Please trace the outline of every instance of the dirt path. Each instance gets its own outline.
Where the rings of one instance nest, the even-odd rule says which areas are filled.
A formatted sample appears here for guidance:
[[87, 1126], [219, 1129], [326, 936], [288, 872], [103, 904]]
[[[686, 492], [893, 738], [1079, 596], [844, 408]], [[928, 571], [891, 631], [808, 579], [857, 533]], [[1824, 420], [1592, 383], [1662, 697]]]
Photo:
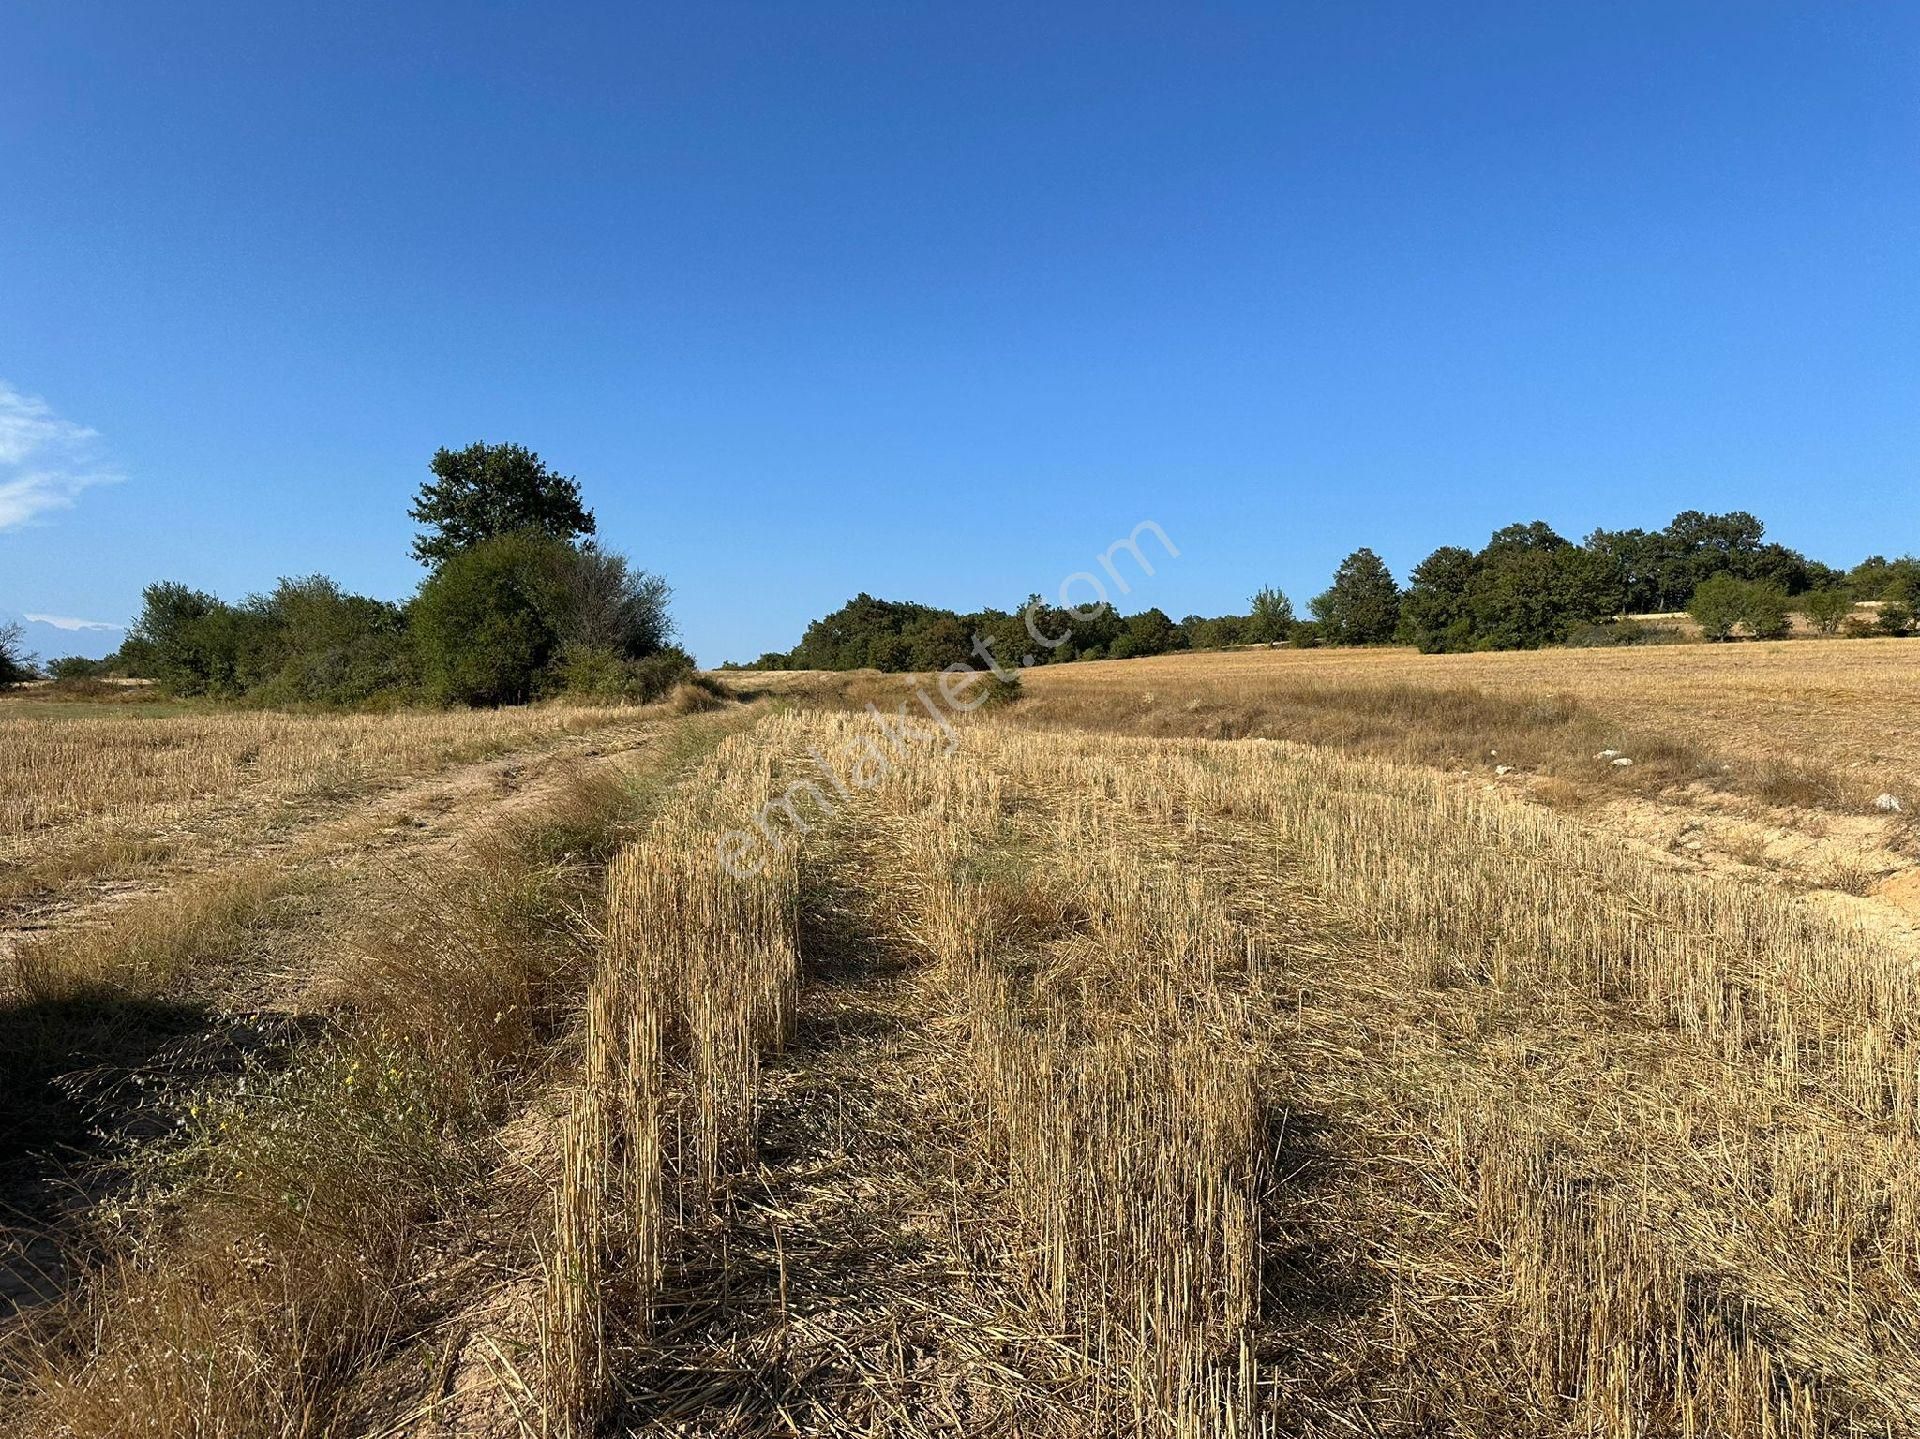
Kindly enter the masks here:
[[[0, 1144], [13, 1151], [0, 1178], [0, 1314], [47, 1300], [62, 1290], [68, 1270], [52, 1232], [103, 1197], [91, 1163], [103, 1146], [144, 1132], [141, 1070], [183, 1055], [238, 1056], [290, 1023], [297, 1025], [329, 936], [356, 921], [361, 882], [404, 865], [420, 866], [478, 827], [544, 804], [586, 766], [621, 762], [657, 741], [664, 721], [649, 718], [474, 762], [382, 791], [269, 815], [267, 825], [221, 839], [189, 863], [166, 867], [136, 882], [89, 886], [43, 905], [0, 930], [0, 1032], [11, 1051], [0, 1064]], [[34, 1002], [19, 995], [9, 960], [15, 947], [105, 932], [146, 908], [173, 900], [183, 885], [257, 873], [269, 902], [247, 932], [245, 960], [188, 970], [176, 991], [162, 998], [100, 995], [77, 1001]]]
[[409, 852], [448, 841], [484, 814], [505, 813], [542, 797], [579, 765], [634, 750], [656, 737], [663, 721], [649, 718], [616, 725], [483, 760], [458, 763], [429, 777], [392, 782], [349, 795], [263, 809], [256, 804], [236, 803], [208, 813], [196, 827], [200, 842], [187, 856], [144, 870], [137, 878], [83, 881], [59, 893], [0, 906], [0, 1001], [8, 990], [10, 957], [17, 946], [66, 931], [109, 925], [125, 907], [164, 892], [181, 881], [239, 864], [270, 860], [292, 865], [339, 868], [344, 862], [383, 852]]

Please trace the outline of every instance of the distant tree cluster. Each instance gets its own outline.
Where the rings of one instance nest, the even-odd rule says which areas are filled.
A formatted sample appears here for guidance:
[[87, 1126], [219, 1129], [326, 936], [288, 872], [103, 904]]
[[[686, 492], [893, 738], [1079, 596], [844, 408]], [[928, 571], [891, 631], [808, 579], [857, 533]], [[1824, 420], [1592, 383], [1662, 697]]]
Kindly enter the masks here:
[[[535, 453], [516, 445], [478, 445], [437, 452], [410, 514], [423, 526], [413, 550], [431, 571], [411, 601], [400, 604], [353, 594], [323, 575], [281, 580], [273, 591], [234, 604], [177, 582], [147, 586], [142, 612], [117, 656], [95, 663], [106, 671], [150, 677], [171, 693], [279, 705], [362, 706], [422, 702], [493, 706], [562, 693], [604, 699], [655, 699], [691, 670], [691, 658], [673, 646], [667, 583], [590, 540], [596, 524], [573, 479], [553, 473]], [[90, 662], [56, 661], [75, 677]]]
[[[1255, 593], [1245, 615], [1188, 616], [1176, 624], [1157, 608], [1130, 617], [1104, 606], [1094, 612], [1066, 612], [1033, 597], [1018, 611], [983, 610], [969, 614], [863, 594], [810, 626], [794, 650], [762, 655], [753, 668], [928, 671], [954, 664], [1039, 664], [1251, 645], [1413, 645], [1430, 652], [1649, 642], [1672, 632], [1637, 623], [1631, 616], [1691, 611], [1707, 639], [1779, 637], [1788, 633], [1796, 610], [1825, 633], [1909, 634], [1920, 599], [1920, 559], [1871, 557], [1846, 574], [1766, 539], [1764, 525], [1752, 514], [1686, 511], [1661, 530], [1596, 531], [1576, 544], [1539, 521], [1498, 529], [1479, 551], [1443, 545], [1415, 567], [1403, 589], [1378, 554], [1364, 547], [1347, 556], [1302, 620], [1285, 594], [1270, 586]], [[1875, 619], [1854, 616], [1860, 600], [1879, 605]]]
[[842, 670], [869, 668], [890, 672], [933, 671], [961, 663], [980, 670], [996, 665], [1008, 668], [1089, 659], [1147, 656], [1191, 647], [1187, 630], [1156, 607], [1128, 616], [1107, 605], [1073, 612], [1031, 596], [1017, 611], [987, 609], [966, 614], [916, 603], [884, 600], [862, 593], [834, 612], [810, 624], [794, 650], [764, 654], [753, 668]]

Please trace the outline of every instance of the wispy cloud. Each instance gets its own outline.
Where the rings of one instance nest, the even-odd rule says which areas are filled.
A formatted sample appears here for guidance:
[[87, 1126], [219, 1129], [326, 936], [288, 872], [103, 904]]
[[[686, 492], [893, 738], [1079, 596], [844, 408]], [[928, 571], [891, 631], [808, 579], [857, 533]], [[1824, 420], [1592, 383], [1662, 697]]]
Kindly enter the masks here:
[[82, 489], [122, 478], [98, 460], [98, 432], [60, 417], [40, 398], [24, 394], [0, 379], [0, 532], [30, 523], [45, 512], [69, 508]]
[[23, 617], [28, 621], [43, 624], [65, 631], [121, 631], [126, 627], [122, 624], [79, 618], [26, 612]]

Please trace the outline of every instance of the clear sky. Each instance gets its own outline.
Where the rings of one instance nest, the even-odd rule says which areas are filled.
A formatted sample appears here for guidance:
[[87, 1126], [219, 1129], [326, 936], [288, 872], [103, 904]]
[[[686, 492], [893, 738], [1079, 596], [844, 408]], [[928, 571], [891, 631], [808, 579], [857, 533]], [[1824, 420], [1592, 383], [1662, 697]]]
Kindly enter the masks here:
[[[8, 2], [0, 32], [0, 614], [124, 622], [146, 581], [173, 577], [233, 598], [307, 571], [397, 599], [418, 583], [405, 509], [436, 445], [514, 439], [580, 479], [607, 541], [673, 581], [682, 636], [704, 663], [791, 645], [807, 621], [859, 591], [970, 608], [1052, 589], [1144, 518], [1160, 523], [1183, 553], [1132, 598], [1174, 614], [1236, 610], [1265, 582], [1305, 598], [1355, 545], [1372, 544], [1401, 576], [1432, 548], [1540, 517], [1576, 538], [1594, 526], [1661, 525], [1679, 508], [1752, 508], [1778, 538], [1837, 564], [1920, 546], [1920, 6], [1867, 3], [1306, 4], [840, 3], [545, 5]], [[33, 626], [42, 654], [109, 650], [119, 634]]]

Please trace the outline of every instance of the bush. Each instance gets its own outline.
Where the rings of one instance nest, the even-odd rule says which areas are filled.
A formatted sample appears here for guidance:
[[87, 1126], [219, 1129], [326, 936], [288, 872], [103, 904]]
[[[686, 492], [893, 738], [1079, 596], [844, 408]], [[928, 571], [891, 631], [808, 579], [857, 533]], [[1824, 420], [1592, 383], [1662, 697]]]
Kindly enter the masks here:
[[1791, 613], [1789, 597], [1784, 590], [1772, 584], [1757, 581], [1746, 583], [1742, 620], [1748, 631], [1754, 638], [1763, 640], [1785, 638], [1791, 631]]
[[1821, 633], [1831, 635], [1837, 633], [1854, 609], [1854, 602], [1850, 593], [1836, 586], [1814, 591], [1805, 596], [1801, 607], [1809, 622]]
[[668, 702], [676, 712], [684, 714], [714, 710], [734, 701], [739, 697], [732, 690], [709, 675], [689, 671], [686, 678], [677, 683], [668, 697]]
[[418, 675], [404, 609], [394, 604], [347, 593], [335, 581], [319, 575], [282, 580], [269, 597], [249, 601], [271, 624], [270, 669], [247, 696], [262, 703], [361, 707], [377, 699], [399, 701], [417, 688]]
[[449, 556], [427, 580], [414, 601], [410, 617], [423, 678], [429, 693], [441, 702], [486, 705], [525, 702], [537, 694], [550, 664], [558, 656], [565, 576], [574, 552], [563, 542], [527, 531], [488, 539]]
[[1887, 637], [1899, 637], [1908, 635], [1913, 629], [1915, 621], [1914, 610], [1905, 602], [1889, 600], [1882, 603], [1875, 624], [1875, 630], [1879, 635]]
[[1570, 647], [1612, 647], [1659, 643], [1663, 632], [1630, 617], [1608, 622], [1578, 624], [1569, 633], [1565, 643]]
[[[678, 648], [669, 648], [642, 659], [628, 659], [605, 647], [575, 646], [564, 652], [557, 667], [558, 688], [571, 697], [605, 702], [650, 703], [666, 697], [678, 686], [688, 682], [700, 683], [690, 656]], [[713, 681], [705, 681], [708, 687], [718, 689]]]
[[1022, 680], [1018, 674], [999, 675], [990, 673], [985, 676], [979, 709], [991, 709], [1001, 707], [1018, 700], [1023, 694]]
[[1699, 584], [1687, 609], [1709, 641], [1729, 640], [1736, 628], [1743, 626], [1754, 638], [1780, 638], [1790, 631], [1790, 602], [1784, 590], [1766, 582], [1739, 580], [1728, 574], [1718, 574]]
[[185, 696], [210, 695], [229, 698], [240, 696], [270, 673], [275, 663], [276, 635], [262, 600], [237, 607], [175, 581], [150, 584], [143, 592], [143, 610], [129, 637], [145, 653], [153, 678], [169, 693]]

